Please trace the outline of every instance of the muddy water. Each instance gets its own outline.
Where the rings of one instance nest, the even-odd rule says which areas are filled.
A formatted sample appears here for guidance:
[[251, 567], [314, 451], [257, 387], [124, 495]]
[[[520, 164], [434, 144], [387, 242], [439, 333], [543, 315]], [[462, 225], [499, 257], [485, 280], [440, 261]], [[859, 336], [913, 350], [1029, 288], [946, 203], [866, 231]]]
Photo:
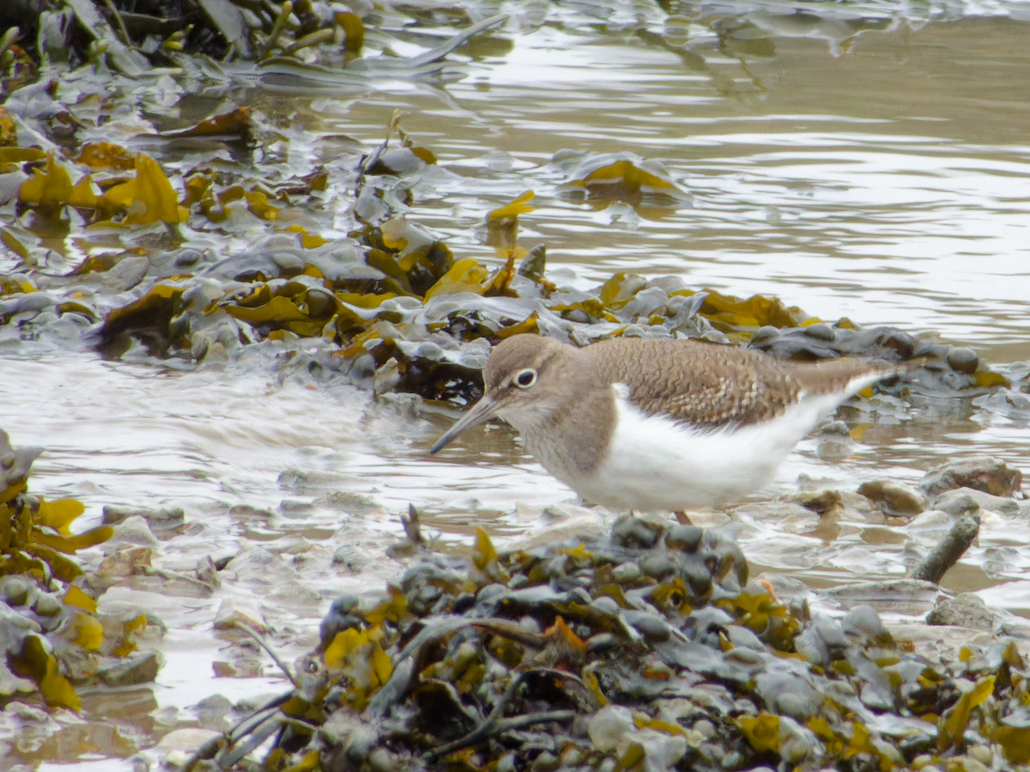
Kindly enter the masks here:
[[[477, 231], [485, 212], [532, 188], [537, 211], [522, 219], [522, 244], [546, 243], [553, 280], [589, 287], [619, 271], [681, 276], [688, 284], [737, 294], [773, 294], [822, 318], [936, 331], [946, 340], [971, 345], [996, 367], [1030, 359], [1025, 301], [1030, 288], [1030, 16], [976, 16], [995, 7], [950, 6], [928, 21], [911, 8], [870, 6], [868, 16], [787, 16], [698, 5], [689, 16], [650, 19], [622, 10], [606, 32], [587, 6], [555, 7], [553, 21], [530, 32], [497, 35], [469, 46], [468, 78], [448, 85], [398, 84], [358, 99], [254, 94], [270, 110], [295, 111], [310, 128], [296, 150], [317, 157], [342, 133], [373, 146], [394, 108], [405, 110], [404, 128], [440, 158], [416, 192], [411, 218], [441, 234], [459, 255], [485, 256]], [[50, 498], [78, 497], [95, 523], [105, 505], [185, 508], [190, 531], [161, 543], [162, 566], [189, 573], [205, 555], [220, 560], [248, 548], [255, 559], [237, 564], [215, 595], [176, 591], [138, 576], [109, 591], [104, 603], [130, 602], [154, 609], [170, 629], [160, 646], [167, 661], [155, 687], [120, 707], [88, 693], [83, 699], [94, 726], [119, 726], [119, 743], [88, 738], [100, 755], [125, 756], [124, 747], [148, 747], [169, 729], [197, 723], [190, 706], [217, 692], [233, 700], [285, 688], [267, 659], [262, 678], [212, 678], [212, 661], [232, 657], [228, 640], [212, 633], [213, 613], [226, 598], [262, 614], [276, 631], [272, 641], [288, 660], [315, 643], [319, 618], [335, 594], [377, 592], [402, 566], [382, 555], [410, 501], [422, 509], [429, 531], [455, 542], [480, 523], [506, 544], [554, 524], [539, 510], [573, 495], [542, 472], [503, 427], [475, 433], [432, 460], [424, 450], [452, 417], [399, 402], [377, 405], [348, 385], [276, 377], [272, 365], [237, 365], [190, 372], [100, 361], [85, 353], [3, 360], [0, 381], [0, 424], [17, 444], [43, 445], [31, 489]], [[849, 487], [881, 475], [913, 481], [940, 460], [987, 453], [1030, 472], [1026, 416], [956, 394], [843, 409], [856, 440], [844, 457], [821, 457], [815, 437], [802, 443], [757, 503], [794, 489], [801, 474]], [[829, 533], [814, 518], [777, 520], [756, 509], [733, 518], [755, 567], [790, 572], [815, 586], [903, 575], [913, 552], [923, 552], [939, 535], [898, 524], [849, 524]], [[645, 200], [637, 207], [583, 201], [561, 186], [564, 176], [551, 157], [563, 149], [601, 153], [629, 151], [660, 162], [691, 196], [690, 207]], [[1030, 566], [1019, 550], [1030, 538], [1025, 519], [990, 519], [949, 588], [978, 590], [992, 605], [1030, 617]], [[77, 729], [66, 744], [45, 745], [25, 759], [63, 761], [80, 757]], [[730, 518], [714, 512], [699, 522], [724, 525]]]

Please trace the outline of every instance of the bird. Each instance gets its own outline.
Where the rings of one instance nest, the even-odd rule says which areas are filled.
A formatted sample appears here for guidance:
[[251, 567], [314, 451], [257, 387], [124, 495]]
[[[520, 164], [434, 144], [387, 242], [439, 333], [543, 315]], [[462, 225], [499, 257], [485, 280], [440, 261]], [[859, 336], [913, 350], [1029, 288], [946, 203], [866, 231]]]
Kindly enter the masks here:
[[680, 513], [732, 503], [766, 486], [795, 445], [843, 401], [878, 381], [908, 368], [892, 363], [850, 357], [813, 363], [779, 360], [759, 351], [691, 339], [616, 337], [577, 347], [540, 334], [517, 334], [494, 345], [484, 367], [484, 396], [429, 448], [434, 455], [465, 430], [498, 417], [519, 431], [528, 450], [547, 472], [574, 490], [584, 501], [618, 511]]

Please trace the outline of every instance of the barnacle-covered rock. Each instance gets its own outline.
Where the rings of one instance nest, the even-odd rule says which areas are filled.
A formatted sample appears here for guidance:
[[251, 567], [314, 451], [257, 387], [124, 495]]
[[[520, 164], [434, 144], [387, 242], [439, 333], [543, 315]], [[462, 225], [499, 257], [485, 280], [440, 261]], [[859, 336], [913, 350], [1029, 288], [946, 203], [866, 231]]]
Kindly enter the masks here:
[[[993, 742], [1010, 766], [1027, 763], [1022, 748], [1028, 667], [1012, 643], [966, 652], [957, 662], [934, 661], [895, 640], [865, 596], [882, 595], [890, 588], [867, 588], [835, 596], [850, 608], [842, 616], [810, 615], [804, 604], [783, 605], [766, 582], [749, 581], [746, 561], [735, 542], [722, 532], [628, 516], [617, 521], [610, 535], [578, 538], [500, 554], [480, 530], [468, 560], [429, 554], [420, 558], [377, 606], [367, 607], [351, 596], [339, 599], [326, 618], [314, 672], [326, 673], [317, 690], [301, 684], [283, 703], [323, 727], [306, 742], [275, 740], [272, 753], [285, 764], [319, 758], [328, 769], [357, 769], [373, 763], [400, 770], [449, 769], [469, 764], [496, 769], [640, 769], [754, 770], [764, 763], [814, 772], [825, 768], [903, 769], [922, 753], [967, 766], [982, 753], [973, 749]], [[230, 747], [209, 752], [224, 762], [239, 757]], [[894, 588], [904, 596], [925, 585], [911, 582]]]

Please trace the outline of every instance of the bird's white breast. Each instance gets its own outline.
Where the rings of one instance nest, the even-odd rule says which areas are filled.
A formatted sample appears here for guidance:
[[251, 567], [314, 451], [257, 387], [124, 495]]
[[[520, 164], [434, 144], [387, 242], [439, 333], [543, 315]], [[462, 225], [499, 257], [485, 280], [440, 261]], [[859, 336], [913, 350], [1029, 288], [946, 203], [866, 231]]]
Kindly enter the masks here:
[[825, 413], [833, 409], [844, 396], [839, 394], [805, 397], [778, 417], [758, 424], [707, 431], [695, 429], [664, 415], [647, 416], [629, 402], [625, 385], [616, 384], [612, 387], [615, 400], [617, 423], [607, 454], [593, 473], [564, 480], [586, 500], [615, 509], [630, 509], [638, 511], [672, 511], [711, 506], [736, 500], [769, 484], [777, 468], [797, 442], [809, 432]]

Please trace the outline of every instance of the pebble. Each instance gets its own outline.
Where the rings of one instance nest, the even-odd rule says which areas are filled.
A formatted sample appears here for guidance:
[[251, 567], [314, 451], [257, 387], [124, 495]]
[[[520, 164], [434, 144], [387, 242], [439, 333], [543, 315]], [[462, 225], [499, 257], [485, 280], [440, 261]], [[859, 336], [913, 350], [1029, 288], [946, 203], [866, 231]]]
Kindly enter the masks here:
[[371, 772], [394, 772], [403, 766], [397, 756], [384, 747], [379, 746], [372, 750], [368, 756], [368, 764]]
[[962, 593], [954, 598], [945, 600], [938, 604], [926, 617], [927, 624], [934, 625], [953, 625], [992, 632], [995, 622], [995, 616], [987, 607], [981, 597], [971, 593]]
[[183, 525], [185, 521], [185, 511], [180, 507], [158, 508], [151, 509], [135, 507], [104, 506], [102, 520], [104, 524], [113, 525], [123, 522], [134, 516], [140, 516], [152, 526], [161, 529], [169, 529], [178, 527]]
[[671, 549], [677, 549], [685, 552], [692, 553], [696, 552], [703, 536], [703, 532], [701, 528], [694, 526], [679, 525], [671, 527], [666, 537], [666, 544]]
[[969, 747], [968, 751], [968, 755], [974, 758], [982, 764], [989, 766], [993, 763], [993, 754], [990, 748], [984, 745], [974, 744]]
[[819, 340], [830, 342], [834, 341], [836, 337], [834, 330], [828, 324], [822, 323], [816, 323], [803, 328], [806, 336]]
[[806, 490], [800, 491], [794, 496], [795, 500], [805, 508], [820, 515], [839, 510], [842, 506], [842, 498], [839, 491], [831, 489], [822, 489], [813, 491]]
[[[991, 772], [990, 768], [973, 756], [971, 747], [969, 755], [954, 757], [949, 765], [948, 769], [953, 769], [962, 770], [962, 772]], [[979, 746], [972, 746], [974, 748]]]
[[589, 737], [595, 749], [603, 753], [608, 753], [615, 750], [626, 734], [635, 732], [636, 728], [631, 711], [625, 707], [613, 705], [609, 705], [604, 707], [591, 717], [588, 728]]
[[177, 751], [194, 751], [208, 741], [220, 736], [220, 732], [205, 729], [193, 728], [183, 728], [174, 730], [165, 735], [157, 744], [157, 748], [166, 752]]
[[753, 345], [776, 338], [780, 335], [780, 329], [770, 325], [764, 325], [766, 326], [759, 327], [752, 335], [750, 342]]
[[621, 546], [628, 548], [638, 548], [649, 549], [654, 546], [661, 534], [661, 526], [650, 522], [641, 517], [627, 516], [621, 518], [614, 524], [612, 536], [614, 542]]
[[890, 516], [905, 517], [917, 515], [925, 509], [927, 503], [925, 497], [916, 489], [903, 483], [887, 479], [880, 479], [866, 482], [859, 486], [858, 493], [873, 501], [883, 513]]
[[676, 567], [671, 558], [664, 554], [650, 554], [643, 558], [640, 563], [641, 570], [645, 576], [651, 577], [659, 580], [668, 575], [674, 572]]
[[155, 680], [162, 663], [160, 655], [155, 651], [146, 651], [134, 654], [124, 659], [118, 660], [110, 664], [101, 665], [97, 670], [97, 674], [107, 685], [112, 687], [136, 685], [151, 682]]
[[206, 728], [216, 729], [225, 727], [225, 720], [231, 711], [233, 706], [230, 700], [222, 694], [217, 693], [203, 698], [191, 708]]
[[550, 772], [558, 768], [561, 762], [555, 755], [544, 749], [533, 761], [530, 768], [532, 772]]
[[615, 567], [612, 571], [613, 578], [620, 583], [624, 583], [633, 581], [639, 578], [642, 574], [641, 570], [638, 564], [634, 562], [626, 562]]
[[105, 549], [111, 550], [111, 548], [132, 544], [147, 547], [157, 547], [160, 542], [151, 530], [149, 525], [143, 517], [138, 515], [133, 515], [116, 525], [112, 537], [104, 545]]
[[850, 430], [846, 422], [839, 420], [832, 420], [823, 425], [818, 432], [822, 435], [833, 435], [847, 437], [850, 435]]
[[695, 722], [692, 728], [706, 739], [710, 739], [715, 737], [716, 731], [715, 725], [710, 721], [706, 719], [702, 719]]
[[240, 622], [259, 633], [267, 633], [269, 629], [260, 616], [260, 612], [240, 606], [228, 599], [224, 599], [217, 612], [213, 624], [215, 630], [229, 630], [236, 629], [236, 623]]
[[35, 599], [34, 608], [36, 614], [40, 616], [51, 617], [59, 613], [63, 607], [60, 601], [53, 595], [46, 593], [42, 593]]
[[949, 366], [956, 371], [966, 374], [972, 374], [977, 370], [979, 363], [979, 358], [975, 351], [966, 347], [954, 347], [949, 350], [946, 356], [946, 360]]
[[15, 575], [11, 575], [3, 578], [0, 591], [6, 600], [8, 605], [12, 607], [26, 605], [28, 598], [29, 585], [22, 578]]
[[132, 546], [119, 549], [104, 559], [97, 568], [97, 574], [101, 577], [110, 579], [120, 577], [129, 576], [151, 566], [154, 552], [151, 547]]
[[953, 516], [958, 517], [970, 510], [976, 511], [981, 508], [1009, 517], [1017, 517], [1019, 513], [1019, 505], [1014, 499], [991, 495], [983, 491], [965, 487], [944, 492], [935, 500], [935, 508]]
[[931, 582], [907, 579], [872, 582], [859, 582], [854, 584], [822, 590], [823, 595], [839, 603], [845, 608], [854, 608], [860, 605], [873, 605], [879, 612], [887, 611], [898, 613], [925, 614], [934, 606], [940, 593], [939, 587]]
[[986, 492], [994, 496], [1011, 497], [1021, 488], [1022, 473], [999, 460], [987, 457], [976, 457], [942, 465], [928, 472], [920, 483], [920, 487], [928, 498], [933, 499], [946, 491], [967, 487]]

